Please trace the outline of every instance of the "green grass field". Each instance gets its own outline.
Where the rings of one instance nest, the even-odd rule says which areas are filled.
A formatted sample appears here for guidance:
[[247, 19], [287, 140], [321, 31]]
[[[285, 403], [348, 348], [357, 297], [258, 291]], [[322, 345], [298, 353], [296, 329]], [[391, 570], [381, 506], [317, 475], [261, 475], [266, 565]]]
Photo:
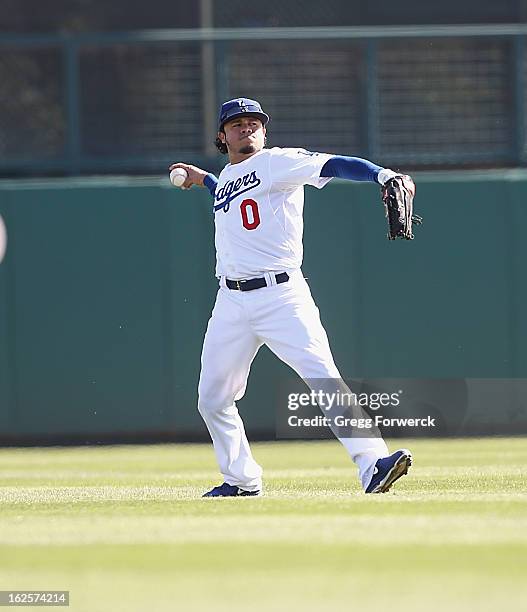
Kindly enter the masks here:
[[210, 445], [179, 445], [49, 449], [0, 449], [0, 590], [30, 589], [69, 590], [72, 611], [257, 610], [296, 610], [483, 611], [526, 609], [525, 561], [527, 557], [527, 438], [397, 441], [389, 447], [408, 446], [414, 451], [414, 468], [387, 495], [365, 496], [359, 489], [353, 465], [337, 442], [254, 444], [254, 454], [265, 470], [266, 495], [260, 498], [200, 499], [201, 492], [220, 481]]

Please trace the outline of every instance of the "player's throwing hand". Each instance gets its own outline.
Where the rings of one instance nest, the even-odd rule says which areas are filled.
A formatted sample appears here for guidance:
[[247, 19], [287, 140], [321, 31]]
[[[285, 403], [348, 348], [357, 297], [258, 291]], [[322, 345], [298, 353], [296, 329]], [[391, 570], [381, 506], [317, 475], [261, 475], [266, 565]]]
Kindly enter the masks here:
[[207, 172], [195, 166], [188, 164], [179, 162], [170, 165], [169, 169], [169, 173], [176, 168], [182, 168], [187, 172], [188, 176], [184, 183], [181, 186], [182, 189], [189, 189], [194, 185], [203, 186], [203, 179], [207, 176]]

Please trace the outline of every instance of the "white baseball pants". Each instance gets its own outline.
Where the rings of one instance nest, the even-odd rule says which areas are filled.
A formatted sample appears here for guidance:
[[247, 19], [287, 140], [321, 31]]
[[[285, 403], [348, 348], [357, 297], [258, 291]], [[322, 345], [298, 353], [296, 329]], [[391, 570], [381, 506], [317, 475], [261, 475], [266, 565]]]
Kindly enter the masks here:
[[[340, 374], [334, 362], [326, 333], [321, 323], [318, 309], [314, 302], [309, 288], [299, 269], [291, 273], [289, 282], [277, 284], [272, 274], [265, 275], [270, 286], [246, 292], [228, 289], [222, 278], [213, 311], [207, 328], [202, 351], [198, 409], [206, 424], [212, 439], [217, 460], [225, 482], [249, 491], [262, 490], [262, 469], [253, 458], [236, 403], [244, 395], [251, 364], [259, 348], [265, 344], [283, 361], [291, 367], [309, 384], [310, 379], [341, 379]], [[367, 438], [339, 438], [358, 467], [363, 489], [369, 484], [376, 460], [389, 454], [386, 444], [380, 436]]]

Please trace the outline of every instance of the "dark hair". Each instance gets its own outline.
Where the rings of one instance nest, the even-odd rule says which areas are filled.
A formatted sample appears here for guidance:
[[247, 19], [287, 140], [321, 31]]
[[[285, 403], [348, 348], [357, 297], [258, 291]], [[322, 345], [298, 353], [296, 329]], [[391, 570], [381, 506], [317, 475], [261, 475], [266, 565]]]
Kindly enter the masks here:
[[[225, 155], [228, 152], [227, 147], [225, 143], [221, 141], [219, 137], [216, 137], [215, 141], [215, 145], [220, 152], [221, 153]], [[222, 134], [223, 133], [225, 131], [221, 130]]]

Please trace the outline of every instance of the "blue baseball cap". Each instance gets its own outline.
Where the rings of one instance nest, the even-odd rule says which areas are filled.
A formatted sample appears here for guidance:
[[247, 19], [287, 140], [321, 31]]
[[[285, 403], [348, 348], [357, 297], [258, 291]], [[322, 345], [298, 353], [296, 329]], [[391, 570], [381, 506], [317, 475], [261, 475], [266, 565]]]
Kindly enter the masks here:
[[263, 111], [259, 102], [258, 101], [245, 98], [238, 98], [226, 102], [222, 104], [219, 115], [219, 120], [218, 131], [221, 131], [225, 123], [237, 117], [244, 115], [254, 116], [260, 119], [264, 126], [271, 118]]

